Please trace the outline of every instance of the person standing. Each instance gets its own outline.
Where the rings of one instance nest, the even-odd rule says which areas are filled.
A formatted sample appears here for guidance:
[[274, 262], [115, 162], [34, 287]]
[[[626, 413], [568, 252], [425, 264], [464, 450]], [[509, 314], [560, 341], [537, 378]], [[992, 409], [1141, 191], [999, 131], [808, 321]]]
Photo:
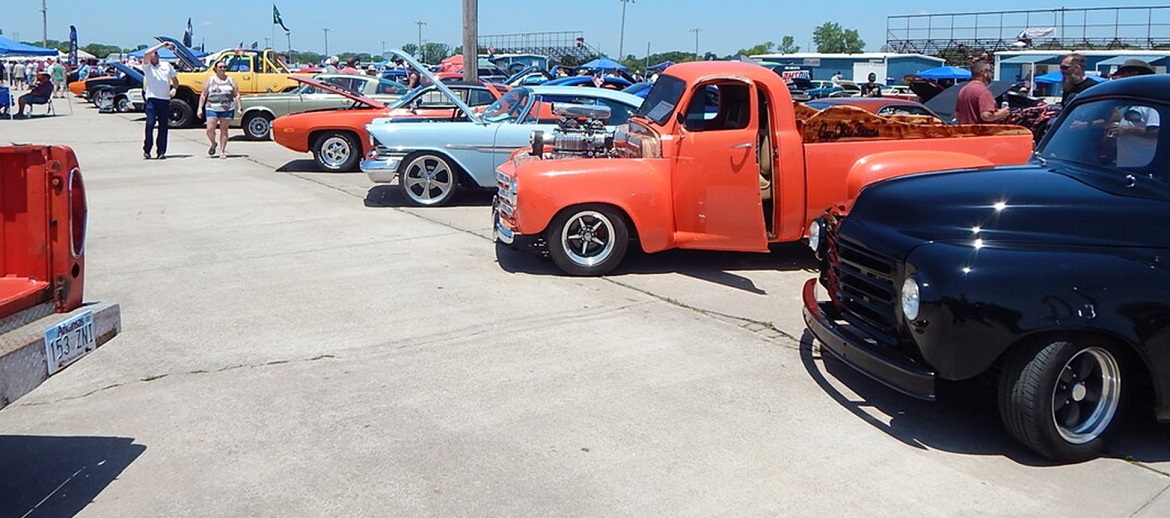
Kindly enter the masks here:
[[1062, 107], [1066, 108], [1076, 95], [1097, 83], [1085, 76], [1085, 68], [1086, 60], [1083, 55], [1076, 53], [1071, 53], [1063, 57], [1060, 64], [1060, 71], [1062, 75], [1062, 92], [1061, 101]]
[[977, 61], [972, 64], [971, 69], [972, 79], [960, 89], [957, 99], [955, 109], [956, 119], [959, 124], [972, 124], [991, 123], [1003, 120], [1011, 113], [1007, 107], [997, 109], [995, 99], [988, 86], [992, 78], [992, 72], [991, 65], [985, 61]]
[[50, 58], [48, 70], [54, 90], [54, 97], [64, 98], [65, 96], [66, 80], [67, 70], [61, 63]]
[[169, 105], [178, 85], [177, 72], [171, 64], [160, 60], [158, 52], [163, 46], [173, 51], [175, 47], [171, 42], [164, 42], [146, 50], [144, 54], [143, 76], [146, 120], [145, 135], [143, 147], [143, 159], [151, 159], [152, 139], [157, 124], [157, 139], [153, 142], [157, 159], [164, 159], [166, 154], [170, 114]]
[[881, 91], [880, 86], [876, 82], [876, 74], [871, 72], [868, 76], [868, 82], [861, 86], [861, 97], [881, 97]]
[[[226, 75], [226, 64], [221, 61], [216, 64], [214, 70], [215, 74], [205, 81], [199, 104], [197, 115], [201, 116], [206, 112], [206, 132], [210, 145], [208, 152], [208, 156], [215, 156], [218, 147], [220, 159], [227, 159], [226, 148], [229, 124], [237, 111], [241, 111], [239, 88], [231, 77]], [[219, 138], [217, 147], [215, 128], [219, 127]]]
[[326, 65], [323, 70], [323, 73], [330, 74], [335, 74], [339, 73], [339, 69], [336, 67], [339, 61], [338, 57], [334, 56], [330, 56], [326, 61]]
[[831, 77], [831, 81], [834, 85], [838, 83], [843, 80], [843, 76], [841, 72], [837, 70]]
[[12, 84], [13, 88], [20, 86], [22, 87], [27, 85], [26, 74], [26, 66], [24, 61], [17, 61], [13, 67], [13, 75]]
[[[1118, 114], [1110, 124], [1107, 135], [1116, 138], [1116, 167], [1143, 167], [1149, 165], [1156, 154], [1160, 123], [1160, 116], [1156, 108], [1143, 104], [1137, 104], [1120, 107]], [[1111, 77], [1112, 80], [1135, 76], [1155, 74], [1154, 69], [1146, 62], [1139, 59], [1127, 59]]]
[[356, 67], [357, 61], [357, 57], [349, 57], [346, 61], [346, 65], [339, 72], [343, 74], [347, 74], [360, 75], [360, 71]]

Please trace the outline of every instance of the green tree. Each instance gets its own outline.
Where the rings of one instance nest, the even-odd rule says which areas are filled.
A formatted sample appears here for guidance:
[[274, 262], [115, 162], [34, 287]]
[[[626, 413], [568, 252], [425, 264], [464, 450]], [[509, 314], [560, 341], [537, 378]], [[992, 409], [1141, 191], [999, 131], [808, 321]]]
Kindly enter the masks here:
[[738, 54], [747, 55], [747, 56], [763, 54], [770, 54], [775, 52], [776, 48], [776, 43], [769, 41], [759, 44], [749, 48], [738, 50]]
[[801, 51], [801, 46], [794, 45], [794, 37], [790, 35], [784, 35], [781, 40], [781, 42], [777, 48], [777, 52], [785, 54], [797, 53]]
[[816, 45], [818, 53], [858, 53], [863, 51], [865, 44], [856, 30], [844, 29], [838, 24], [834, 22], [827, 22], [813, 30], [813, 41]]
[[412, 56], [417, 57], [419, 48], [418, 45], [412, 43], [408, 43], [401, 46], [400, 49], [404, 52]]
[[438, 64], [444, 59], [450, 56], [451, 46], [447, 44], [443, 43], [427, 42], [422, 47], [422, 62], [430, 64]]

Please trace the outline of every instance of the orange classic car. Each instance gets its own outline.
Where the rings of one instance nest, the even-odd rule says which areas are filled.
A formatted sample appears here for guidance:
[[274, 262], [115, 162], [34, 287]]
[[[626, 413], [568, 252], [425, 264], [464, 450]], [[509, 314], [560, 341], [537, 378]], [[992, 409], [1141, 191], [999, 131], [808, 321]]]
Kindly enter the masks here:
[[[432, 84], [422, 85], [408, 92], [398, 100], [388, 105], [322, 82], [312, 82], [315, 86], [341, 94], [354, 100], [354, 106], [350, 108], [304, 112], [280, 117], [272, 121], [272, 140], [287, 148], [299, 152], [311, 152], [320, 169], [328, 171], [356, 171], [361, 158], [373, 148], [365, 126], [378, 117], [409, 120], [458, 120], [466, 116]], [[469, 106], [482, 108], [492, 103], [508, 87], [480, 83], [444, 82]]]

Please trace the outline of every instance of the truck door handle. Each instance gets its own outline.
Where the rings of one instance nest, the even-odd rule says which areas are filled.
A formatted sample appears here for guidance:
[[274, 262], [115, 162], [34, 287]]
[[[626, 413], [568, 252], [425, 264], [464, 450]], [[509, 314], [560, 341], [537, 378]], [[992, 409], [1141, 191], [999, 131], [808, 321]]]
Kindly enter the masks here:
[[731, 146], [731, 149], [743, 149], [750, 148], [752, 147], [752, 143], [747, 143], [738, 144]]

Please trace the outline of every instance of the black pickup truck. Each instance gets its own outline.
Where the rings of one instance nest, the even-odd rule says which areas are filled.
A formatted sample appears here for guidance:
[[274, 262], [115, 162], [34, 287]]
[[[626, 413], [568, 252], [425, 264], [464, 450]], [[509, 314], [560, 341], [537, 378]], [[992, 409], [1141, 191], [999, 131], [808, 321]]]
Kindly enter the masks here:
[[1160, 133], [1160, 119], [1170, 119], [1170, 75], [1155, 75], [1111, 81], [1083, 92], [1067, 108], [1037, 148], [1029, 165], [925, 174], [892, 179], [866, 188], [851, 206], [834, 208], [811, 226], [809, 243], [820, 259], [820, 275], [804, 286], [804, 320], [824, 351], [894, 389], [919, 398], [934, 400], [939, 380], [964, 380], [983, 376], [995, 382], [999, 412], [1010, 435], [1039, 454], [1056, 461], [1077, 461], [1098, 456], [1121, 410], [1127, 403], [1151, 401], [1158, 421], [1170, 420], [1170, 191], [1170, 133]]

